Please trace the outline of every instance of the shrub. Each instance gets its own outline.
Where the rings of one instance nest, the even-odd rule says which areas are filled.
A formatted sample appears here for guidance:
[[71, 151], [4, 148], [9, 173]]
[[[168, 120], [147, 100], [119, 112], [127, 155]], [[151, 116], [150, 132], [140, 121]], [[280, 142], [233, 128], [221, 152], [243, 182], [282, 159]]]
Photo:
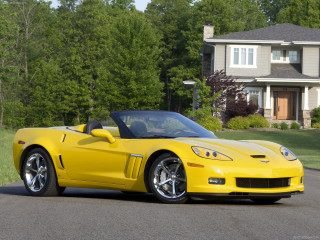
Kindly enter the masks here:
[[250, 127], [257, 128], [268, 128], [269, 126], [269, 124], [267, 120], [262, 116], [258, 114], [253, 114], [255, 115], [250, 115], [249, 114], [248, 119], [250, 123]]
[[227, 100], [227, 105], [225, 113], [228, 119], [230, 119], [239, 116], [245, 117], [251, 114], [252, 114], [256, 113], [258, 109], [258, 105], [255, 104], [251, 101], [247, 102], [246, 98], [239, 98], [236, 100], [231, 100], [230, 98], [228, 102]]
[[295, 122], [294, 121], [291, 125], [291, 129], [294, 129], [299, 130], [301, 126], [300, 125], [299, 123]]
[[240, 116], [233, 118], [228, 121], [227, 126], [228, 128], [236, 130], [245, 129], [249, 129], [250, 125], [250, 123], [248, 119], [249, 118], [245, 118], [243, 117]]
[[198, 121], [197, 119], [197, 123], [201, 125], [205, 128], [211, 131], [215, 131], [223, 129], [222, 128], [222, 126], [220, 122], [217, 118], [212, 116], [207, 116], [209, 117], [199, 119]]
[[312, 126], [312, 128], [320, 128], [320, 122], [316, 122], [318, 123], [313, 123]]
[[284, 122], [283, 121], [280, 125], [280, 129], [283, 130], [288, 130], [288, 124]]
[[279, 128], [279, 124], [277, 123], [272, 123], [272, 127], [275, 128]]
[[313, 116], [311, 120], [312, 124], [319, 123], [320, 123], [320, 106], [317, 108], [313, 109]]

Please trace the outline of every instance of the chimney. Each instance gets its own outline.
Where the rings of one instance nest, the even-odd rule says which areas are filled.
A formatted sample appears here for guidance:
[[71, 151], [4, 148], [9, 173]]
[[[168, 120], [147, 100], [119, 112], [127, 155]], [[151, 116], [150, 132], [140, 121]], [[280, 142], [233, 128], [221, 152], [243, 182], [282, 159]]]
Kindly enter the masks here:
[[214, 26], [212, 26], [212, 22], [210, 21], [206, 21], [204, 26], [203, 35], [203, 40], [210, 38], [214, 36]]

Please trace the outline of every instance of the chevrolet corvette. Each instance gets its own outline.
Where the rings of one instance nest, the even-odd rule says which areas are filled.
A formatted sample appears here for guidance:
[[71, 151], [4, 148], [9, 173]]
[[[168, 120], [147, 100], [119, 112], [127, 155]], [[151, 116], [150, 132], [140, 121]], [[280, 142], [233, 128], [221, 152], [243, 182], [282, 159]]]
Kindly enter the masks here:
[[91, 121], [82, 125], [70, 127], [27, 128], [18, 130], [14, 138], [13, 149], [14, 164], [29, 193], [34, 196], [52, 196], [61, 194], [66, 187], [92, 188], [118, 190], [125, 192], [147, 192], [152, 193], [161, 201], [165, 203], [185, 203], [190, 197], [207, 198], [234, 198], [249, 199], [258, 203], [272, 203], [284, 198], [288, 198], [295, 194], [303, 193], [304, 189], [303, 180], [303, 167], [296, 155], [287, 148], [273, 142], [252, 140], [248, 141], [238, 141], [219, 139], [212, 133], [191, 120], [177, 113], [164, 111], [119, 111], [110, 114], [115, 126], [103, 126], [99, 121]]

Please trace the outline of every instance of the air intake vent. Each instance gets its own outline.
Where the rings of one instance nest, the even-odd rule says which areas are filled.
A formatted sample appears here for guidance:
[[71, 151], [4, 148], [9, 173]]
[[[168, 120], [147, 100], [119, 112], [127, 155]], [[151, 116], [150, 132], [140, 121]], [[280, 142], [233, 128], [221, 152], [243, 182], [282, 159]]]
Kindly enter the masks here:
[[277, 188], [286, 187], [290, 186], [290, 178], [236, 178], [236, 183], [237, 187], [246, 188]]
[[266, 158], [266, 156], [264, 155], [251, 155], [252, 158]]

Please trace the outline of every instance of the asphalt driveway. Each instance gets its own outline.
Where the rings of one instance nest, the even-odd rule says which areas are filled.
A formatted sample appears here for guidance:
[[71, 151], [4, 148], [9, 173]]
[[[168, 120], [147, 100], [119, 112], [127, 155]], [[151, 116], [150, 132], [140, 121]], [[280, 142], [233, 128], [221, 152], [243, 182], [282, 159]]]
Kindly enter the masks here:
[[61, 197], [33, 197], [29, 196], [21, 181], [0, 187], [0, 239], [136, 239], [250, 239], [295, 239], [320, 240], [320, 171], [305, 170], [305, 183], [306, 187], [305, 194], [282, 200], [278, 203], [271, 205], [257, 205], [248, 200], [206, 201], [195, 201], [182, 205], [169, 205], [163, 204], [150, 194], [141, 194], [129, 195], [114, 191], [68, 188]]

